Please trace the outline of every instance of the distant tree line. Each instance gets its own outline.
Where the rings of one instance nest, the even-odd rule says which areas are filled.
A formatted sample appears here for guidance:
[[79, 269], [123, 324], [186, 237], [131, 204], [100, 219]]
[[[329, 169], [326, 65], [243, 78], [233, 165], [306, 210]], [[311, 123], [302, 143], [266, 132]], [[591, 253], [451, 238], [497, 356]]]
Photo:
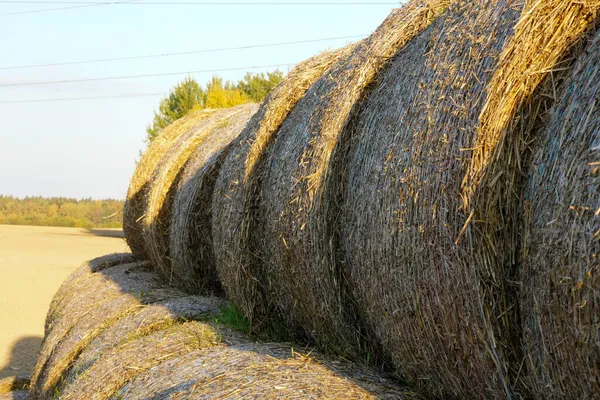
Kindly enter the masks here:
[[122, 228], [122, 215], [124, 202], [117, 200], [95, 200], [89, 199], [79, 200], [67, 198], [54, 198], [28, 197], [21, 199], [10, 196], [0, 196], [0, 224], [23, 225], [68, 227], [93, 228]]
[[147, 143], [151, 142], [164, 128], [176, 120], [184, 116], [191, 111], [203, 109], [227, 108], [250, 102], [261, 103], [269, 93], [283, 79], [284, 75], [280, 70], [267, 73], [247, 73], [244, 78], [236, 83], [225, 81], [221, 77], [214, 76], [203, 88], [195, 79], [189, 77], [174, 87], [166, 98], [161, 100], [158, 111], [155, 111], [153, 122], [147, 127]]

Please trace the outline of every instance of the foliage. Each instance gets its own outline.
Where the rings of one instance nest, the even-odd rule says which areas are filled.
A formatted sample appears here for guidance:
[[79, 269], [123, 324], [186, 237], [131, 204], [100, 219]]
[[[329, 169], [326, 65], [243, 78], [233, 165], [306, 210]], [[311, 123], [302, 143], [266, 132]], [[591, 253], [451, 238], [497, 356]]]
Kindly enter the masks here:
[[0, 224], [44, 226], [74, 227], [89, 228], [122, 228], [122, 221], [123, 201], [115, 200], [94, 200], [90, 199], [78, 200], [66, 198], [54, 198], [28, 197], [21, 199], [10, 196], [0, 196]]
[[160, 101], [159, 111], [154, 113], [154, 117], [152, 125], [147, 128], [147, 138], [148, 142], [152, 141], [160, 132], [164, 128], [176, 120], [182, 117], [198, 106], [205, 103], [206, 93], [193, 78], [189, 77], [182, 82], [176, 85], [167, 97]]
[[176, 120], [184, 116], [192, 110], [210, 108], [227, 108], [250, 102], [262, 102], [273, 88], [283, 79], [284, 73], [278, 70], [267, 73], [247, 73], [244, 78], [236, 83], [225, 81], [216, 75], [207, 83], [205, 88], [199, 85], [195, 79], [189, 77], [174, 87], [166, 98], [161, 100], [158, 111], [154, 113], [153, 123], [147, 127], [147, 136], [146, 140], [149, 144], [164, 128]]

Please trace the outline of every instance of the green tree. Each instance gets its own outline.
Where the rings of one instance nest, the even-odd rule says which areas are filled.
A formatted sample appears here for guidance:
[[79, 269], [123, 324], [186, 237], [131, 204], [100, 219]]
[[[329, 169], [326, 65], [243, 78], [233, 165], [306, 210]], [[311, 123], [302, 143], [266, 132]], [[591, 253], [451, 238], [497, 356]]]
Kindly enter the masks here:
[[207, 85], [205, 107], [210, 109], [219, 108], [228, 108], [233, 106], [250, 102], [250, 98], [241, 90], [236, 87], [228, 81], [224, 82], [222, 78], [214, 76]]
[[155, 112], [153, 122], [147, 129], [147, 143], [151, 142], [165, 127], [195, 109], [216, 108], [228, 108], [237, 105], [250, 102], [262, 102], [270, 92], [283, 79], [284, 75], [280, 70], [266, 73], [247, 73], [244, 78], [236, 83], [225, 81], [217, 76], [213, 76], [204, 89], [193, 78], [189, 77], [172, 89], [168, 96], [161, 101], [158, 112]]
[[204, 108], [206, 93], [198, 83], [193, 78], [189, 77], [175, 86], [167, 97], [162, 100], [159, 106], [159, 111], [154, 113], [154, 118], [152, 123], [147, 129], [147, 141], [150, 142], [159, 134], [161, 130], [176, 120], [184, 116], [195, 108]]
[[273, 89], [282, 81], [284, 74], [278, 70], [272, 72], [255, 74], [251, 73], [247, 73], [237, 86], [254, 102], [262, 102]]

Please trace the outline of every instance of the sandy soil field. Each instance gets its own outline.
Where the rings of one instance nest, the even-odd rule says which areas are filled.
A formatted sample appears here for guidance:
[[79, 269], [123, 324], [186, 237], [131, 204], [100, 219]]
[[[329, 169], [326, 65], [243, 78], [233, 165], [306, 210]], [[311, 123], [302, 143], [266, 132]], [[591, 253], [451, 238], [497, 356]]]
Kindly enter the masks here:
[[117, 230], [91, 230], [74, 228], [32, 227], [0, 225], [0, 379], [8, 376], [29, 374], [33, 369], [43, 336], [44, 322], [51, 299], [64, 279], [75, 269], [85, 261], [105, 254], [128, 251], [128, 247], [122, 237], [122, 232]]

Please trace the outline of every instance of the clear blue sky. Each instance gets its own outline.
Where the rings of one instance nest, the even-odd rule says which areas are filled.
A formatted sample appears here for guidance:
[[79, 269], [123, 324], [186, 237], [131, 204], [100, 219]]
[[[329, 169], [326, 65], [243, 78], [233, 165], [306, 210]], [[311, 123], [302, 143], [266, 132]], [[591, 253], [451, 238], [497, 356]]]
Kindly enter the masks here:
[[[167, 93], [184, 75], [108, 81], [8, 87], [2, 85], [24, 82], [79, 79], [93, 77], [132, 75], [294, 63], [301, 61], [325, 49], [343, 46], [345, 40], [289, 46], [129, 61], [29, 69], [0, 69], [0, 193], [17, 196], [63, 196], [81, 198], [124, 198], [139, 153], [144, 147], [145, 130], [161, 97], [151, 97], [47, 103], [1, 104], [11, 101], [149, 93]], [[367, 34], [373, 31], [395, 6], [364, 1], [368, 6], [272, 6], [110, 5], [42, 13], [0, 16], [0, 68], [14, 66], [153, 54]], [[0, 2], [0, 14], [29, 10], [71, 6], [67, 4], [9, 4]], [[246, 71], [217, 73], [227, 79], [240, 79]], [[201, 83], [207, 82], [213, 73], [192, 74]]]

